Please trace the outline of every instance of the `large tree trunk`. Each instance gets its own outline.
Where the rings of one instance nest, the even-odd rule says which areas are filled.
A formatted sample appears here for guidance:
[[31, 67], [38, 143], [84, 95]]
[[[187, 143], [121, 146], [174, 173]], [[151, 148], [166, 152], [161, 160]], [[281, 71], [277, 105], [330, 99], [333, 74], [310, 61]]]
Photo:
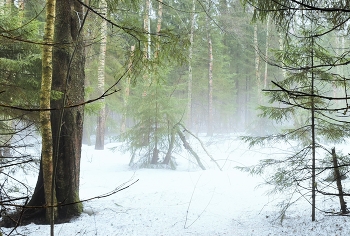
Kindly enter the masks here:
[[[47, 44], [43, 46], [42, 59], [42, 75], [40, 99], [40, 109], [49, 109], [50, 107], [51, 88], [52, 80], [52, 48], [51, 44], [53, 43], [54, 35], [55, 7], [55, 0], [47, 0], [46, 5], [47, 5], [46, 12], [46, 21], [44, 39], [44, 43]], [[42, 152], [41, 152], [43, 175], [44, 185], [45, 201], [47, 206], [52, 206], [55, 204], [56, 200], [53, 183], [53, 158], [52, 139], [52, 135], [50, 115], [50, 111], [40, 111], [40, 124], [42, 139]], [[46, 210], [46, 219], [50, 222], [54, 222], [54, 215], [52, 207], [48, 207]]]
[[[102, 20], [101, 25], [101, 31], [100, 52], [99, 56], [98, 77], [98, 90], [99, 94], [103, 94], [104, 92], [105, 80], [105, 60], [106, 56], [107, 36], [107, 22], [104, 20]], [[106, 117], [106, 108], [104, 100], [100, 100], [101, 105], [98, 116], [97, 124], [96, 137], [95, 149], [98, 150], [104, 150], [105, 129]], [[100, 3], [100, 14], [105, 17], [106, 17], [107, 13], [107, 3], [105, 0], [101, 0]]]
[[[62, 94], [60, 99], [51, 101], [52, 108], [60, 108], [74, 104], [81, 104], [84, 100], [84, 75], [85, 58], [83, 41], [79, 33], [80, 25], [82, 21], [82, 7], [77, 1], [71, 0], [61, 0], [56, 2], [55, 40], [56, 46], [53, 52], [53, 74], [52, 89]], [[82, 203], [77, 203], [79, 200], [79, 187], [80, 165], [84, 107], [80, 106], [74, 108], [54, 110], [51, 114], [51, 119], [53, 138], [54, 168], [56, 187], [56, 194], [58, 205], [58, 217], [59, 221], [66, 221], [78, 215], [82, 212]], [[42, 165], [40, 165], [40, 171], [36, 187], [31, 200], [28, 204], [30, 206], [42, 206], [46, 203], [43, 188], [43, 182]], [[38, 217], [37, 213], [44, 213], [39, 209], [30, 212], [32, 217]]]
[[[57, 2], [55, 37], [57, 43], [68, 42], [70, 46], [64, 45], [55, 49], [54, 54], [54, 58], [53, 89], [57, 91], [66, 92], [66, 100], [65, 105], [84, 103], [84, 85], [85, 75], [84, 71], [85, 63], [85, 57], [83, 40], [79, 32], [83, 14], [82, 6], [76, 1], [72, 0], [62, 0]], [[56, 185], [57, 201], [61, 204], [69, 204], [79, 201], [79, 187], [80, 165], [84, 110], [83, 106], [64, 110], [61, 121], [57, 111], [52, 114], [52, 118], [54, 147], [54, 153], [58, 152], [57, 161]], [[59, 218], [64, 219], [68, 219], [81, 213], [83, 204], [79, 204], [67, 205], [59, 208]], [[62, 101], [58, 100], [53, 103], [53, 107], [59, 107]]]

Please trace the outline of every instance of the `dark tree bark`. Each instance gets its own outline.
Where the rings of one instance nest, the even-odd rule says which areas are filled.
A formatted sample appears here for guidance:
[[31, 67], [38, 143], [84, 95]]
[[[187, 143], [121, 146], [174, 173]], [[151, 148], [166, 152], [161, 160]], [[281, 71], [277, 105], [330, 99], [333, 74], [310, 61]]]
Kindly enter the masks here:
[[206, 169], [202, 163], [199, 156], [198, 155], [192, 148], [189, 143], [188, 143], [184, 134], [178, 129], [177, 128], [177, 132], [179, 136], [183, 143], [183, 145], [188, 152], [190, 152], [191, 155], [194, 156], [198, 164], [202, 170], [206, 170]]
[[341, 212], [342, 214], [346, 214], [348, 212], [347, 209], [347, 203], [345, 202], [343, 194], [344, 194], [342, 187], [341, 180], [343, 176], [341, 174], [338, 167], [339, 165], [338, 166], [337, 156], [335, 152], [335, 148], [332, 148], [332, 156], [334, 171], [334, 175], [337, 185], [339, 195], [339, 199], [341, 208]]
[[[79, 35], [80, 26], [83, 16], [83, 11], [82, 7], [77, 1], [71, 0], [62, 0], [57, 2], [55, 37], [56, 42], [61, 43], [67, 42], [68, 45], [63, 44], [54, 50], [53, 72], [53, 90], [59, 91], [66, 94], [65, 103], [60, 100], [53, 101], [53, 107], [60, 107], [63, 103], [66, 105], [83, 103], [84, 99], [84, 86], [85, 76], [84, 72], [85, 62], [85, 58], [84, 47], [82, 39]], [[79, 187], [80, 165], [84, 109], [83, 105], [75, 108], [65, 109], [62, 118], [61, 122], [60, 111], [53, 112], [51, 119], [52, 119], [54, 147], [54, 153], [58, 153], [57, 157], [56, 190], [57, 200], [59, 204], [67, 204], [79, 201]], [[59, 219], [68, 219], [81, 213], [82, 209], [82, 204], [73, 204], [58, 208]]]
[[171, 159], [172, 153], [174, 147], [175, 141], [175, 131], [173, 128], [171, 131], [171, 135], [170, 137], [168, 150], [164, 159], [162, 163], [163, 164], [169, 165], [167, 164], [169, 164]]
[[[55, 35], [55, 45], [53, 53], [53, 73], [52, 90], [62, 93], [61, 99], [51, 101], [52, 108], [61, 108], [64, 106], [83, 103], [84, 99], [84, 84], [85, 76], [84, 72], [85, 60], [84, 47], [82, 38], [79, 34], [80, 25], [83, 18], [83, 11], [82, 7], [77, 1], [71, 0], [62, 0], [57, 1], [56, 10]], [[83, 124], [83, 106], [66, 109], [60, 109], [52, 111], [51, 119], [52, 127], [54, 160], [56, 169], [55, 176], [55, 186], [58, 205], [58, 221], [62, 222], [68, 220], [82, 212], [82, 203], [77, 203], [79, 200], [79, 187], [80, 165]], [[42, 168], [40, 165], [40, 172], [35, 190], [31, 200], [28, 205], [31, 206], [42, 206], [45, 201], [43, 194], [43, 183]], [[31, 213], [37, 215], [41, 210], [40, 208]]]

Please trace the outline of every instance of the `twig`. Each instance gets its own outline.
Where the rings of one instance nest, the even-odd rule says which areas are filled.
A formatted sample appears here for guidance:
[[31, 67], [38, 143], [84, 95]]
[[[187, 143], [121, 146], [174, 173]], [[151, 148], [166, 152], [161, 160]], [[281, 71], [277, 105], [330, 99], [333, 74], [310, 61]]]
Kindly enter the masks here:
[[204, 209], [203, 210], [192, 223], [187, 226], [186, 226], [188, 219], [188, 215], [191, 203], [192, 203], [192, 200], [196, 189], [200, 179], [201, 179], [202, 174], [201, 174], [196, 183], [193, 190], [188, 207], [186, 213], [186, 218], [184, 226], [184, 229], [187, 229], [193, 225], [202, 215], [208, 207], [210, 204], [214, 195], [215, 191], [213, 191], [213, 193], [208, 203]]
[[[112, 191], [104, 194], [86, 199], [74, 202], [68, 203], [59, 203], [55, 205], [49, 206], [30, 206], [14, 204], [8, 204], [6, 203], [2, 205], [6, 206], [9, 206], [20, 207], [24, 209], [27, 208], [27, 209], [40, 208], [55, 207], [59, 207], [71, 205], [85, 202], [97, 199], [105, 198], [109, 196], [113, 195], [119, 192], [128, 188], [140, 180], [138, 179], [134, 181], [126, 186], [125, 186], [129, 181], [122, 184]], [[124, 186], [126, 187], [123, 187]]]

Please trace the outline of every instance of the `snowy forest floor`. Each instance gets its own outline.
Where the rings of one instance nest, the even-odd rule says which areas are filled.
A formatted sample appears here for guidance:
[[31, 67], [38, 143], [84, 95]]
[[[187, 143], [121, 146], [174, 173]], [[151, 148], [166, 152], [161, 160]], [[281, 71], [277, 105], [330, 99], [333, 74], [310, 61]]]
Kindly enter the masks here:
[[[277, 235], [328, 235], [350, 235], [349, 217], [332, 216], [316, 211], [316, 222], [311, 222], [311, 207], [307, 200], [300, 200], [289, 208], [282, 223], [278, 218], [281, 209], [276, 205], [285, 198], [281, 195], [267, 196], [268, 187], [264, 186], [257, 187], [263, 182], [262, 176], [251, 176], [234, 168], [236, 166], [248, 166], [254, 164], [272, 150], [268, 149], [248, 149], [246, 145], [233, 136], [210, 139], [202, 137], [211, 155], [224, 167], [222, 171], [218, 170], [195, 140], [190, 141], [202, 158], [209, 170], [200, 170], [186, 151], [182, 151], [176, 158], [178, 165], [177, 170], [158, 169], [131, 169], [128, 165], [130, 158], [130, 154], [110, 150], [122, 143], [109, 143], [103, 151], [97, 151], [91, 146], [83, 146], [81, 169], [81, 180], [80, 195], [81, 199], [86, 199], [109, 193], [124, 183], [129, 184], [136, 180], [137, 182], [124, 190], [110, 196], [85, 202], [83, 214], [69, 223], [55, 225], [55, 235], [89, 235], [112, 236], [116, 235], [159, 236], [184, 236], [188, 235], [209, 236], [219, 235], [242, 236], [254, 235], [258, 236]], [[41, 236], [48, 235], [50, 231], [49, 226], [31, 224], [26, 226], [18, 227], [11, 235]], [[339, 204], [336, 198], [330, 201], [320, 195], [317, 200], [317, 205], [324, 209], [339, 211]], [[36, 173], [28, 173], [22, 179], [34, 187], [36, 179]], [[2, 229], [6, 236], [12, 229]]]

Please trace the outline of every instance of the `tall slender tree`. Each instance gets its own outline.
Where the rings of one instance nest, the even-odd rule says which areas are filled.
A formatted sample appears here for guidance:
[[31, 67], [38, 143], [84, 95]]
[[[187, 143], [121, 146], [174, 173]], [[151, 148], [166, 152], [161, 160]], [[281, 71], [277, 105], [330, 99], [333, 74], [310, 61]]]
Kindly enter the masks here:
[[52, 133], [50, 115], [51, 104], [50, 106], [52, 78], [52, 50], [54, 39], [55, 10], [56, 0], [47, 0], [46, 5], [46, 19], [43, 50], [42, 55], [42, 75], [40, 99], [40, 107], [42, 110], [40, 113], [40, 124], [42, 140], [42, 163], [44, 186], [45, 199], [46, 209], [46, 219], [50, 222], [54, 221], [53, 207], [56, 202], [56, 199], [53, 182], [54, 175], [53, 168], [53, 150]]
[[[208, 47], [208, 114], [207, 131], [207, 135], [209, 136], [213, 136], [214, 130], [214, 123], [213, 119], [214, 113], [213, 115], [214, 110], [213, 105], [213, 61], [214, 63], [213, 54], [213, 45], [212, 41], [211, 28], [209, 19], [209, 15], [207, 15], [206, 18], [207, 39]], [[208, 9], [210, 9], [209, 3], [208, 5]]]
[[254, 43], [255, 57], [255, 76], [257, 87], [257, 93], [259, 98], [261, 98], [261, 91], [262, 87], [261, 85], [260, 68], [260, 57], [259, 52], [258, 35], [258, 26], [256, 22], [254, 25], [254, 40], [253, 45]]
[[130, 57], [127, 70], [128, 68], [127, 78], [125, 82], [124, 83], [123, 105], [123, 115], [121, 125], [121, 132], [124, 133], [126, 132], [127, 122], [127, 114], [128, 116], [127, 110], [130, 93], [131, 81], [132, 78], [133, 64], [134, 57], [135, 45], [132, 45], [130, 48]]
[[[101, 32], [100, 47], [99, 57], [98, 74], [98, 93], [103, 94], [105, 90], [105, 62], [106, 58], [107, 36], [107, 23], [103, 18], [101, 21], [101, 27], [100, 34]], [[99, 113], [97, 119], [96, 138], [95, 149], [100, 150], [104, 149], [105, 130], [106, 122], [106, 105], [104, 99], [100, 101], [100, 108]], [[107, 2], [104, 0], [100, 0], [100, 13], [102, 17], [107, 17]]]
[[265, 53], [264, 60], [265, 58], [265, 62], [264, 79], [264, 88], [268, 87], [267, 86], [268, 76], [268, 61], [269, 45], [269, 30], [270, 32], [269, 26], [270, 22], [270, 18], [268, 15], [266, 22], [266, 32]]
[[187, 110], [186, 115], [187, 113], [187, 118], [186, 120], [188, 129], [192, 129], [192, 96], [193, 76], [192, 66], [193, 54], [194, 35], [195, 19], [196, 1], [194, 0], [192, 2], [192, 7], [190, 17], [190, 43], [189, 47], [188, 66], [188, 75], [187, 96]]

